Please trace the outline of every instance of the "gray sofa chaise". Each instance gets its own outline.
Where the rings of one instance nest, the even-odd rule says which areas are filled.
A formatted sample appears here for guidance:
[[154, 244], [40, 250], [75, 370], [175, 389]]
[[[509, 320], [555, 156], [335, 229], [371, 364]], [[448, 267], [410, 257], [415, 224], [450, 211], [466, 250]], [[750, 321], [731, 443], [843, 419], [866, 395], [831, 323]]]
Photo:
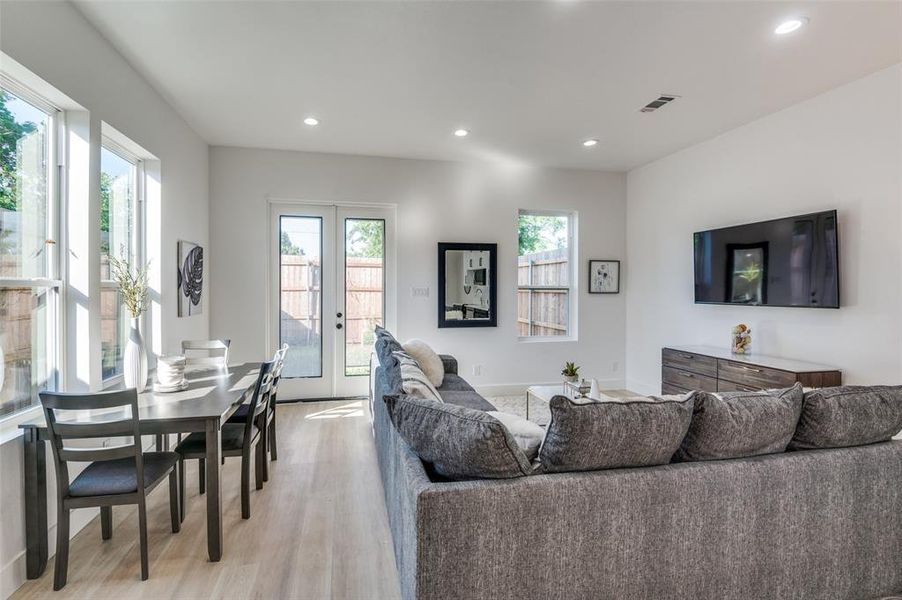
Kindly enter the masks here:
[[[843, 599], [876, 598], [902, 593], [902, 441], [839, 449], [790, 452], [749, 458], [573, 473], [545, 474], [506, 480], [442, 481], [434, 478], [393, 427], [382, 397], [400, 391], [399, 376], [381, 365], [376, 368], [372, 401], [374, 433], [403, 598], [410, 599], [681, 599]], [[445, 383], [438, 389], [444, 401], [487, 410], [494, 408], [458, 375], [455, 359], [444, 356]]]

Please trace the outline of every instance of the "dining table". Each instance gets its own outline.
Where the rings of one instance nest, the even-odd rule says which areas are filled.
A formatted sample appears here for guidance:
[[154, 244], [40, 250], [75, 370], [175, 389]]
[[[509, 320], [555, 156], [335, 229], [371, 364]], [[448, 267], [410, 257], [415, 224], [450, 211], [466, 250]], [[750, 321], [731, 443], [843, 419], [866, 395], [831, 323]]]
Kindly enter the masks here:
[[[228, 419], [249, 396], [256, 382], [261, 362], [220, 367], [186, 369], [187, 389], [165, 393], [153, 391], [152, 386], [138, 395], [139, 426], [142, 435], [155, 435], [158, 450], [168, 449], [168, 435], [205, 432], [205, 457], [207, 548], [210, 561], [220, 561], [223, 550], [221, 476], [221, 429]], [[40, 416], [18, 425], [23, 430], [26, 557], [26, 574], [29, 579], [38, 578], [45, 570], [48, 558], [47, 455], [48, 431], [42, 411]], [[74, 415], [75, 421], [112, 421], [130, 418], [129, 409], [120, 409]], [[179, 503], [184, 511], [185, 501]]]

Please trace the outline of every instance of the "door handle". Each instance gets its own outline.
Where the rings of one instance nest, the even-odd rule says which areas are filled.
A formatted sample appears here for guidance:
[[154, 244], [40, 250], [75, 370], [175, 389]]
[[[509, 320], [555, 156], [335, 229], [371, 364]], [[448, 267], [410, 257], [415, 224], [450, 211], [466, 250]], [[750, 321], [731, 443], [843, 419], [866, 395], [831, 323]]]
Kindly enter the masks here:
[[336, 326], [337, 329], [342, 329], [343, 325], [341, 323], [337, 323]]

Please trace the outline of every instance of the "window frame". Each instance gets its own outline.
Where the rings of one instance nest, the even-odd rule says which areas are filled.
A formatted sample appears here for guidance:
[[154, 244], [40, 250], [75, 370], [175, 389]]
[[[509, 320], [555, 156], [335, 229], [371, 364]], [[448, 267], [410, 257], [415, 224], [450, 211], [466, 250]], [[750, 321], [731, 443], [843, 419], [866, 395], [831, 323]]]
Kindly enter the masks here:
[[[145, 169], [144, 160], [108, 135], [102, 134], [100, 147], [114, 154], [132, 165], [134, 169], [134, 192], [131, 202], [130, 212], [132, 219], [129, 225], [131, 229], [130, 236], [129, 260], [136, 265], [143, 265], [145, 260], [144, 225], [144, 216], [142, 210], [144, 205], [145, 177]], [[104, 379], [101, 371], [101, 385], [103, 389], [115, 388], [124, 381], [124, 374], [120, 373]], [[101, 293], [105, 290], [118, 290], [118, 285], [114, 280], [100, 278], [100, 284]], [[128, 311], [123, 305], [120, 298], [120, 311]]]
[[[65, 364], [66, 333], [65, 312], [66, 293], [65, 276], [67, 264], [60, 249], [66, 245], [65, 237], [63, 196], [61, 189], [64, 182], [62, 172], [64, 168], [65, 112], [40, 94], [5, 73], [0, 72], [0, 87], [48, 115], [49, 120], [46, 162], [47, 176], [47, 227], [46, 231], [47, 239], [54, 241], [46, 252], [45, 277], [0, 277], [0, 289], [30, 288], [48, 290], [46, 368], [52, 383], [47, 389], [58, 390], [66, 379]], [[29, 406], [0, 417], [0, 424], [4, 429], [28, 418], [41, 407], [39, 402], [32, 402]]]
[[[577, 211], [558, 209], [519, 209], [517, 214], [518, 224], [521, 216], [567, 217], [567, 240], [568, 286], [552, 286], [532, 285], [531, 281], [525, 285], [519, 284], [519, 274], [516, 275], [516, 289], [518, 296], [521, 291], [529, 291], [527, 320], [530, 330], [532, 326], [532, 291], [562, 291], [567, 293], [567, 326], [566, 333], [562, 335], [533, 335], [523, 336], [518, 334], [518, 341], [526, 343], [561, 342], [570, 342], [578, 340], [576, 315], [578, 294], [578, 279], [577, 264], [578, 260], [577, 241]], [[519, 323], [519, 317], [515, 322], [516, 327]], [[514, 267], [519, 270], [519, 263]]]

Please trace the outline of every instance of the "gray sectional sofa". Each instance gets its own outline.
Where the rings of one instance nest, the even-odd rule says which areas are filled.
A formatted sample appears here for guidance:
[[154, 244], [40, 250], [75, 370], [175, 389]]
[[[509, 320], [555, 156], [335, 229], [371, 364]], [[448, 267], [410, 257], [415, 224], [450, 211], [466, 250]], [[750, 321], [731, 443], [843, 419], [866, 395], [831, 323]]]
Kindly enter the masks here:
[[[382, 396], [400, 393], [400, 380], [388, 358], [375, 369], [372, 403], [376, 444], [403, 598], [410, 599], [682, 599], [844, 599], [879, 598], [902, 593], [902, 440], [841, 449], [799, 451], [748, 458], [587, 472], [544, 474], [505, 480], [443, 481], [433, 475], [393, 427]], [[438, 389], [444, 401], [486, 410], [493, 407], [457, 375], [456, 360], [445, 355], [445, 383]]]

